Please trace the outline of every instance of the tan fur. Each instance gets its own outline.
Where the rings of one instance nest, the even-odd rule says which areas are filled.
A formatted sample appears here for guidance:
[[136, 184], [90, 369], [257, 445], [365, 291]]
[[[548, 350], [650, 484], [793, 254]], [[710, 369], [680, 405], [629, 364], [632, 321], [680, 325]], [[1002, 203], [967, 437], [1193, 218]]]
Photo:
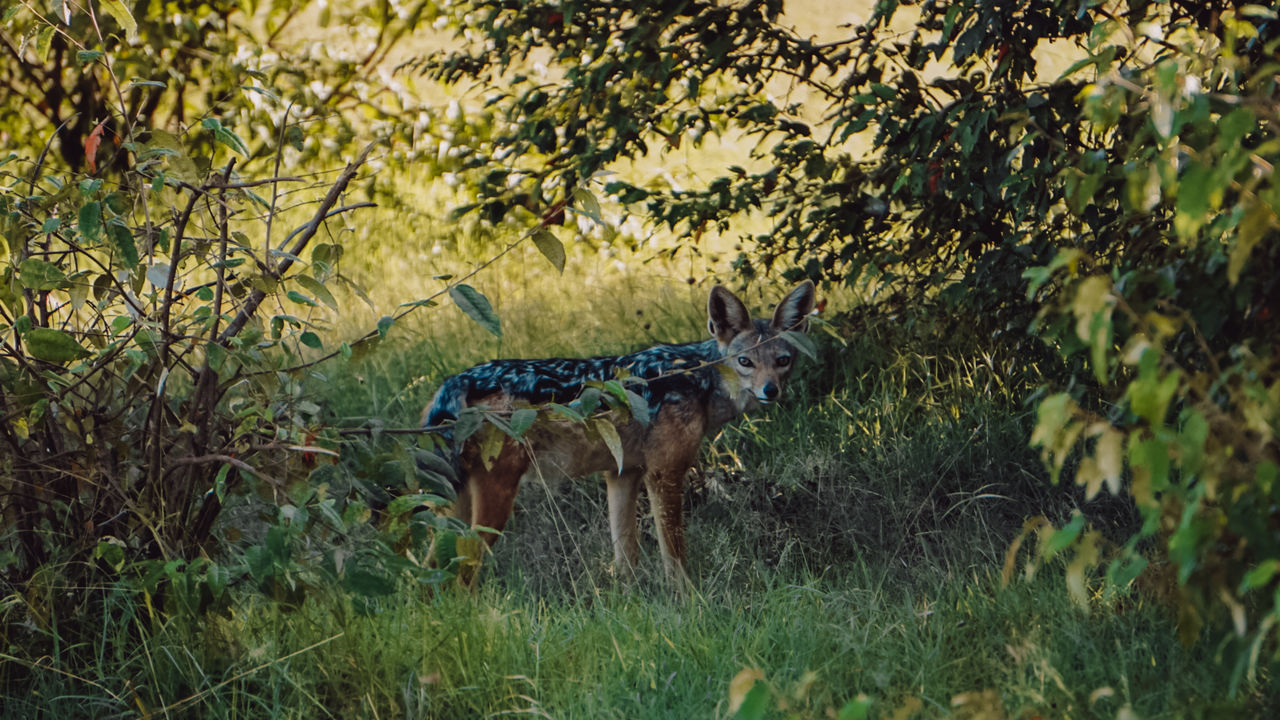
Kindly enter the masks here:
[[[555, 419], [539, 419], [519, 442], [505, 438], [496, 457], [485, 462], [478, 440], [466, 442], [459, 455], [459, 467], [464, 483], [453, 512], [472, 526], [501, 531], [510, 517], [522, 476], [573, 477], [605, 473], [614, 560], [620, 571], [629, 574], [639, 561], [637, 514], [640, 484], [648, 494], [666, 575], [681, 590], [690, 582], [686, 572], [686, 537], [682, 511], [685, 476], [696, 459], [702, 439], [745, 412], [776, 399], [798, 353], [778, 336], [784, 330], [804, 331], [814, 303], [812, 284], [806, 283], [791, 292], [778, 307], [771, 322], [753, 321], [741, 301], [723, 287], [714, 287], [708, 300], [709, 328], [732, 372], [718, 373], [719, 389], [707, 398], [688, 398], [662, 403], [647, 427], [616, 411], [604, 414], [620, 435], [623, 451], [623, 468], [589, 424]], [[522, 405], [520, 399], [501, 392], [471, 402], [501, 413]], [[472, 583], [479, 558], [470, 558], [464, 583]], [[491, 546], [499, 535], [481, 530], [483, 539]]]

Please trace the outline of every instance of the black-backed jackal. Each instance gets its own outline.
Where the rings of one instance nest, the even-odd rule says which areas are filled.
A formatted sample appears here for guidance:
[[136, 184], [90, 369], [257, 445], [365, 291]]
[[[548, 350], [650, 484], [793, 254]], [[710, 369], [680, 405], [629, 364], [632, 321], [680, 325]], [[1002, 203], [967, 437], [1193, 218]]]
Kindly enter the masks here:
[[[474, 527], [501, 531], [511, 515], [521, 478], [527, 474], [574, 477], [604, 472], [615, 562], [620, 572], [630, 572], [638, 561], [637, 500], [642, 481], [648, 493], [666, 574], [681, 590], [688, 580], [685, 570], [686, 544], [682, 504], [685, 476], [695, 461], [702, 439], [746, 412], [776, 401], [798, 355], [784, 333], [805, 331], [815, 303], [815, 287], [807, 280], [783, 298], [770, 320], [752, 319], [745, 305], [728, 289], [716, 285], [708, 299], [709, 341], [658, 346], [627, 355], [574, 359], [494, 360], [446, 379], [423, 416], [427, 426], [448, 426], [466, 406], [481, 406], [500, 414], [549, 402], [567, 403], [579, 397], [588, 384], [626, 377], [644, 380], [631, 386], [648, 404], [649, 423], [643, 423], [627, 412], [611, 411], [607, 416], [616, 430], [621, 448], [620, 457], [589, 424], [565, 419], [540, 419], [517, 441], [507, 436], [497, 450], [490, 446], [485, 454], [474, 436], [454, 448], [458, 482], [454, 514]], [[473, 574], [480, 558], [473, 557], [464, 571]], [[491, 546], [498, 536], [488, 531], [483, 537]]]

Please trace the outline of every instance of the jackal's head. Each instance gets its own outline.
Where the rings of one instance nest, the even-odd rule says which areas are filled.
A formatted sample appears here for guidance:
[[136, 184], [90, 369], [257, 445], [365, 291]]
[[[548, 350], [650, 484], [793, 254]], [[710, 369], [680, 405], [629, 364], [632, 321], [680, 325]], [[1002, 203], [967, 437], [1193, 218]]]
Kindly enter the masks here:
[[768, 404], [779, 398], [782, 383], [790, 373], [798, 352], [781, 334], [787, 331], [805, 332], [808, 326], [808, 316], [815, 306], [815, 290], [812, 282], [806, 281], [789, 293], [778, 305], [771, 320], [752, 319], [746, 307], [732, 292], [721, 286], [712, 288], [708, 303], [708, 326], [724, 357], [724, 363], [733, 371], [726, 376], [736, 376], [737, 385], [730, 390], [741, 411], [757, 404]]

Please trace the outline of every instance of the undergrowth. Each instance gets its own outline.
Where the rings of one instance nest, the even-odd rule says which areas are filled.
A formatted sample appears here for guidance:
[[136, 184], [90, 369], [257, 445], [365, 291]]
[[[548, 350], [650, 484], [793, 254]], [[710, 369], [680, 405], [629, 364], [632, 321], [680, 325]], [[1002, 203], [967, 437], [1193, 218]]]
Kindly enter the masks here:
[[[294, 611], [250, 597], [228, 615], [212, 615], [197, 625], [170, 622], [137, 645], [110, 644], [104, 632], [101, 675], [87, 679], [46, 669], [23, 694], [6, 688], [4, 717], [348, 718], [352, 717], [469, 718], [523, 714], [559, 718], [729, 718], [730, 679], [745, 670], [758, 672], [779, 717], [824, 718], [864, 695], [874, 717], [940, 717], [1215, 717], [1262, 712], [1268, 699], [1257, 693], [1227, 701], [1220, 695], [1223, 679], [1209, 647], [1183, 648], [1177, 643], [1164, 610], [1135, 596], [1087, 616], [1060, 591], [1062, 573], [1049, 569], [1032, 581], [1002, 588], [993, 572], [945, 575], [928, 566], [916, 568], [914, 582], [904, 584], [895, 570], [855, 560], [817, 575], [763, 570], [753, 588], [704, 582], [705, 593], [684, 604], [661, 593], [610, 586], [568, 597], [546, 598], [511, 580], [487, 583], [475, 596], [449, 592], [431, 598], [406, 588], [370, 612], [355, 612], [343, 597], [329, 594]], [[146, 621], [141, 607], [110, 620], [112, 626]]]
[[[749, 692], [761, 717], [1169, 718], [1261, 715], [1276, 707], [1268, 670], [1233, 697], [1215, 647], [1178, 645], [1173, 614], [1161, 597], [1141, 591], [1095, 599], [1086, 613], [1064, 593], [1063, 565], [1052, 562], [1004, 587], [1000, 571], [1008, 545], [1030, 514], [1062, 519], [1078, 508], [1123, 525], [1124, 509], [1086, 504], [1078, 491], [1052, 486], [1027, 443], [1031, 371], [964, 348], [930, 329], [837, 320], [820, 344], [820, 361], [803, 364], [780, 405], [731, 427], [707, 444], [686, 498], [695, 593], [688, 601], [673, 600], [661, 583], [656, 540], [643, 522], [641, 578], [626, 584], [612, 574], [603, 482], [526, 483], [511, 524], [489, 559], [479, 592], [429, 591], [403, 580], [395, 593], [362, 601], [312, 575], [305, 604], [274, 603], [248, 588], [233, 588], [231, 603], [200, 615], [165, 614], [125, 589], [100, 588], [104, 627], [42, 657], [24, 656], [12, 635], [0, 660], [23, 685], [4, 688], [3, 717], [462, 718], [526, 715], [559, 718], [727, 718]], [[639, 304], [662, 316], [664, 339], [681, 342], [701, 336], [700, 291], [675, 288], [636, 299], [587, 291], [576, 305], [531, 302], [498, 308], [509, 324], [505, 348], [512, 355], [621, 352], [651, 341], [624, 320]], [[410, 330], [350, 364], [323, 366], [311, 396], [341, 423], [380, 418], [389, 426], [412, 425], [441, 378], [479, 358], [465, 343], [436, 344]], [[253, 532], [254, 514], [231, 514], [220, 531], [226, 539]], [[358, 540], [350, 537], [321, 552], [344, 553]]]

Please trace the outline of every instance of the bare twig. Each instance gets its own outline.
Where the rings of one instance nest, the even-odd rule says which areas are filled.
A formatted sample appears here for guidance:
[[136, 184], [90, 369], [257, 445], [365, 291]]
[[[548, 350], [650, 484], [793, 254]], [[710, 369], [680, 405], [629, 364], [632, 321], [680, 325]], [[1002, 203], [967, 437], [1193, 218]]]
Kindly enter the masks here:
[[[370, 142], [361, 152], [355, 160], [348, 165], [326, 195], [312, 220], [302, 230], [301, 235], [287, 252], [289, 256], [284, 257], [275, 272], [274, 277], [280, 278], [293, 263], [292, 256], [297, 256], [312, 239], [358, 170], [363, 165], [375, 144]], [[267, 294], [262, 289], [255, 289], [246, 300], [237, 315], [218, 338], [217, 342], [224, 346], [243, 329], [245, 325], [255, 313]]]
[[228, 464], [240, 470], [251, 474], [273, 485], [282, 485], [279, 481], [274, 478], [263, 473], [246, 462], [230, 455], [214, 453], [200, 456], [179, 458], [171, 461], [167, 470], [171, 470], [178, 466], [214, 463]]

